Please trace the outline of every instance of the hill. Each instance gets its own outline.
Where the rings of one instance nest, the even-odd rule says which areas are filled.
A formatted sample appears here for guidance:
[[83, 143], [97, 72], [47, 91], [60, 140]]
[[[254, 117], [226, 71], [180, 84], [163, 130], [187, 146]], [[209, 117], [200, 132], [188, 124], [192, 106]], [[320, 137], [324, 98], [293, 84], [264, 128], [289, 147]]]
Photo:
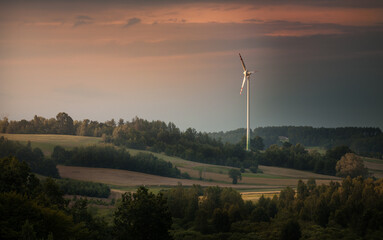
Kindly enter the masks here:
[[55, 146], [59, 145], [66, 148], [71, 148], [79, 146], [88, 146], [96, 144], [100, 144], [102, 140], [101, 137], [97, 137], [77, 136], [70, 135], [48, 134], [12, 134], [0, 133], [0, 136], [3, 136], [9, 140], [18, 141], [21, 143], [25, 144], [30, 141], [33, 148], [37, 147], [41, 149], [46, 156], [50, 156], [52, 153]]
[[[244, 185], [254, 185], [251, 187], [265, 187], [272, 188], [284, 186], [295, 186], [298, 179], [307, 179], [311, 178], [320, 179], [326, 181], [339, 179], [335, 177], [291, 169], [267, 166], [259, 166], [260, 173], [252, 173], [247, 169], [243, 174], [243, 178], [237, 186], [244, 187]], [[185, 160], [178, 157], [171, 156], [161, 153], [155, 153], [145, 150], [130, 149], [126, 148], [132, 156], [142, 153], [150, 153], [159, 158], [171, 163], [181, 170], [181, 172], [186, 172], [199, 184], [203, 185], [207, 182], [214, 185], [221, 184], [230, 184], [231, 180], [228, 176], [228, 171], [233, 167], [221, 166]], [[43, 147], [45, 153], [52, 153], [55, 146], [59, 144], [68, 148], [93, 145], [93, 144], [104, 145], [100, 138], [64, 135], [46, 135], [24, 134], [0, 134], [0, 136], [4, 136], [11, 140], [26, 142], [30, 141], [32, 146]], [[74, 179], [94, 181], [89, 174], [84, 173], [93, 168], [84, 168], [78, 167], [76, 168], [64, 166], [58, 166], [61, 177], [73, 177]], [[105, 169], [97, 174], [102, 174], [102, 179], [109, 179], [120, 178], [121, 170]], [[116, 182], [113, 180], [104, 183], [128, 186], [140, 185], [138, 181], [131, 182], [128, 177], [125, 182]], [[152, 181], [146, 182], [140, 184], [155, 185], [159, 185], [158, 179], [163, 179], [159, 176], [151, 177]], [[165, 182], [165, 185], [176, 185], [178, 182], [189, 183], [185, 180], [175, 179], [171, 179], [171, 182]], [[67, 174], [70, 169], [77, 169], [78, 175], [74, 177], [73, 173]], [[123, 171], [126, 177], [133, 174], [141, 174], [136, 172]], [[203, 178], [203, 182], [198, 180]], [[86, 176], [91, 177], [88, 180]]]
[[[382, 158], [383, 150], [383, 134], [380, 128], [370, 127], [351, 127], [329, 128], [318, 128], [303, 126], [282, 126], [278, 127], [262, 127], [256, 128], [251, 131], [251, 137], [259, 136], [262, 137], [266, 148], [273, 144], [281, 144], [281, 136], [292, 144], [300, 143], [306, 146], [318, 146], [328, 149], [335, 146], [346, 145], [352, 149], [356, 153], [367, 156]], [[234, 144], [240, 142], [243, 136], [245, 136], [246, 132], [247, 131], [243, 128], [238, 129], [225, 132], [211, 132], [207, 135], [215, 139]]]

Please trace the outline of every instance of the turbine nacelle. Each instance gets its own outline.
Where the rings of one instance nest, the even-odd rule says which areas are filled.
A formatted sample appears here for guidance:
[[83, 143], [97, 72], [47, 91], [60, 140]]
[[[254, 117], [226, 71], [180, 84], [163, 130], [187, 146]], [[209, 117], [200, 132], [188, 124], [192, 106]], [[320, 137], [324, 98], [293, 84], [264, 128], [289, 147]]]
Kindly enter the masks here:
[[249, 77], [252, 73], [256, 73], [253, 71], [248, 71], [246, 70], [243, 72], [244, 76]]

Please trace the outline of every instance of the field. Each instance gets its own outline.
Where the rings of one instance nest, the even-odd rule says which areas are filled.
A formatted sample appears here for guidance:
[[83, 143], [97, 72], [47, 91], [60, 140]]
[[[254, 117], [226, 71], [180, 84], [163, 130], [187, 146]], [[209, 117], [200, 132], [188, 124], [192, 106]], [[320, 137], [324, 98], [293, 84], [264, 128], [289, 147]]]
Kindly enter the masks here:
[[365, 165], [368, 169], [370, 174], [375, 177], [378, 178], [383, 178], [383, 160], [379, 159], [370, 158], [364, 157], [363, 160]]
[[[133, 191], [137, 186], [144, 185], [149, 187], [155, 191], [166, 188], [178, 185], [180, 183], [185, 186], [190, 186], [194, 184], [199, 184], [202, 186], [213, 186], [232, 187], [237, 189], [243, 193], [243, 197], [247, 199], [256, 199], [260, 197], [259, 191], [266, 195], [270, 194], [272, 195], [279, 190], [287, 186], [295, 187], [297, 183], [298, 179], [306, 180], [310, 178], [315, 178], [318, 184], [327, 184], [331, 181], [340, 181], [340, 178], [291, 169], [265, 166], [258, 166], [262, 173], [253, 173], [246, 169], [242, 176], [242, 181], [235, 185], [231, 184], [231, 180], [228, 176], [228, 170], [232, 167], [220, 166], [189, 161], [176, 157], [169, 156], [159, 153], [151, 153], [156, 156], [170, 162], [179, 168], [183, 172], [187, 172], [193, 179], [178, 179], [158, 176], [124, 170], [67, 166], [57, 166], [61, 177], [105, 183], [110, 185], [114, 192], [118, 192]], [[1, 136], [24, 143], [31, 142], [32, 147], [37, 147], [41, 148], [47, 157], [52, 153], [54, 146], [59, 145], [68, 148], [98, 144], [101, 144], [101, 138], [63, 135], [14, 134], [1, 134]], [[372, 159], [364, 159], [367, 166], [375, 176], [383, 175], [383, 161]], [[128, 149], [132, 156], [141, 152], [151, 152], [142, 150]]]
[[66, 148], [72, 148], [78, 146], [84, 146], [97, 144], [101, 142], [101, 138], [95, 137], [74, 136], [70, 135], [65, 135], [43, 134], [8, 134], [0, 133], [0, 136], [4, 136], [10, 140], [18, 141], [21, 143], [26, 144], [29, 140], [33, 148], [37, 147], [41, 149], [46, 156], [50, 156], [53, 151], [53, 149], [57, 144]]

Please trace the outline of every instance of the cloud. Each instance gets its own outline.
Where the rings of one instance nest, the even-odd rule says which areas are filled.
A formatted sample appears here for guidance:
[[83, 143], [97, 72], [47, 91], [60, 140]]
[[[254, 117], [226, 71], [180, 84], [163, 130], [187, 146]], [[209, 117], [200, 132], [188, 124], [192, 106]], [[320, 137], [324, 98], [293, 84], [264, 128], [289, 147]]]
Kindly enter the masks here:
[[242, 20], [246, 22], [257, 23], [261, 23], [265, 21], [258, 19], [251, 18], [253, 19], [248, 19]]
[[89, 17], [90, 16], [81, 15], [76, 17], [76, 21], [74, 23], [73, 27], [77, 27], [81, 25], [89, 24], [93, 23], [93, 18]]
[[85, 21], [88, 20], [93, 20], [93, 18], [90, 18], [92, 17], [81, 15], [83, 16], [77, 16], [76, 19]]
[[128, 20], [128, 22], [123, 26], [126, 28], [136, 24], [139, 24], [141, 21], [141, 19], [135, 17]]

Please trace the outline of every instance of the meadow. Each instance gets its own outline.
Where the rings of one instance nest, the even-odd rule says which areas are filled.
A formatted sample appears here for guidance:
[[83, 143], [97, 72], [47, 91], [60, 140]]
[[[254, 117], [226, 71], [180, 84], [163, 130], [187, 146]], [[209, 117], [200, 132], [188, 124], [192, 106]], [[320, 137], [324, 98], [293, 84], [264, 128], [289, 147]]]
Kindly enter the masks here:
[[71, 148], [79, 146], [85, 146], [97, 144], [101, 143], [102, 139], [99, 137], [90, 137], [82, 136], [66, 135], [44, 134], [10, 134], [0, 133], [0, 136], [4, 136], [4, 137], [14, 141], [19, 141], [20, 143], [27, 144], [30, 140], [32, 148], [36, 148], [36, 147], [40, 148], [43, 152], [45, 156], [50, 156], [55, 146], [59, 145], [65, 148]]

